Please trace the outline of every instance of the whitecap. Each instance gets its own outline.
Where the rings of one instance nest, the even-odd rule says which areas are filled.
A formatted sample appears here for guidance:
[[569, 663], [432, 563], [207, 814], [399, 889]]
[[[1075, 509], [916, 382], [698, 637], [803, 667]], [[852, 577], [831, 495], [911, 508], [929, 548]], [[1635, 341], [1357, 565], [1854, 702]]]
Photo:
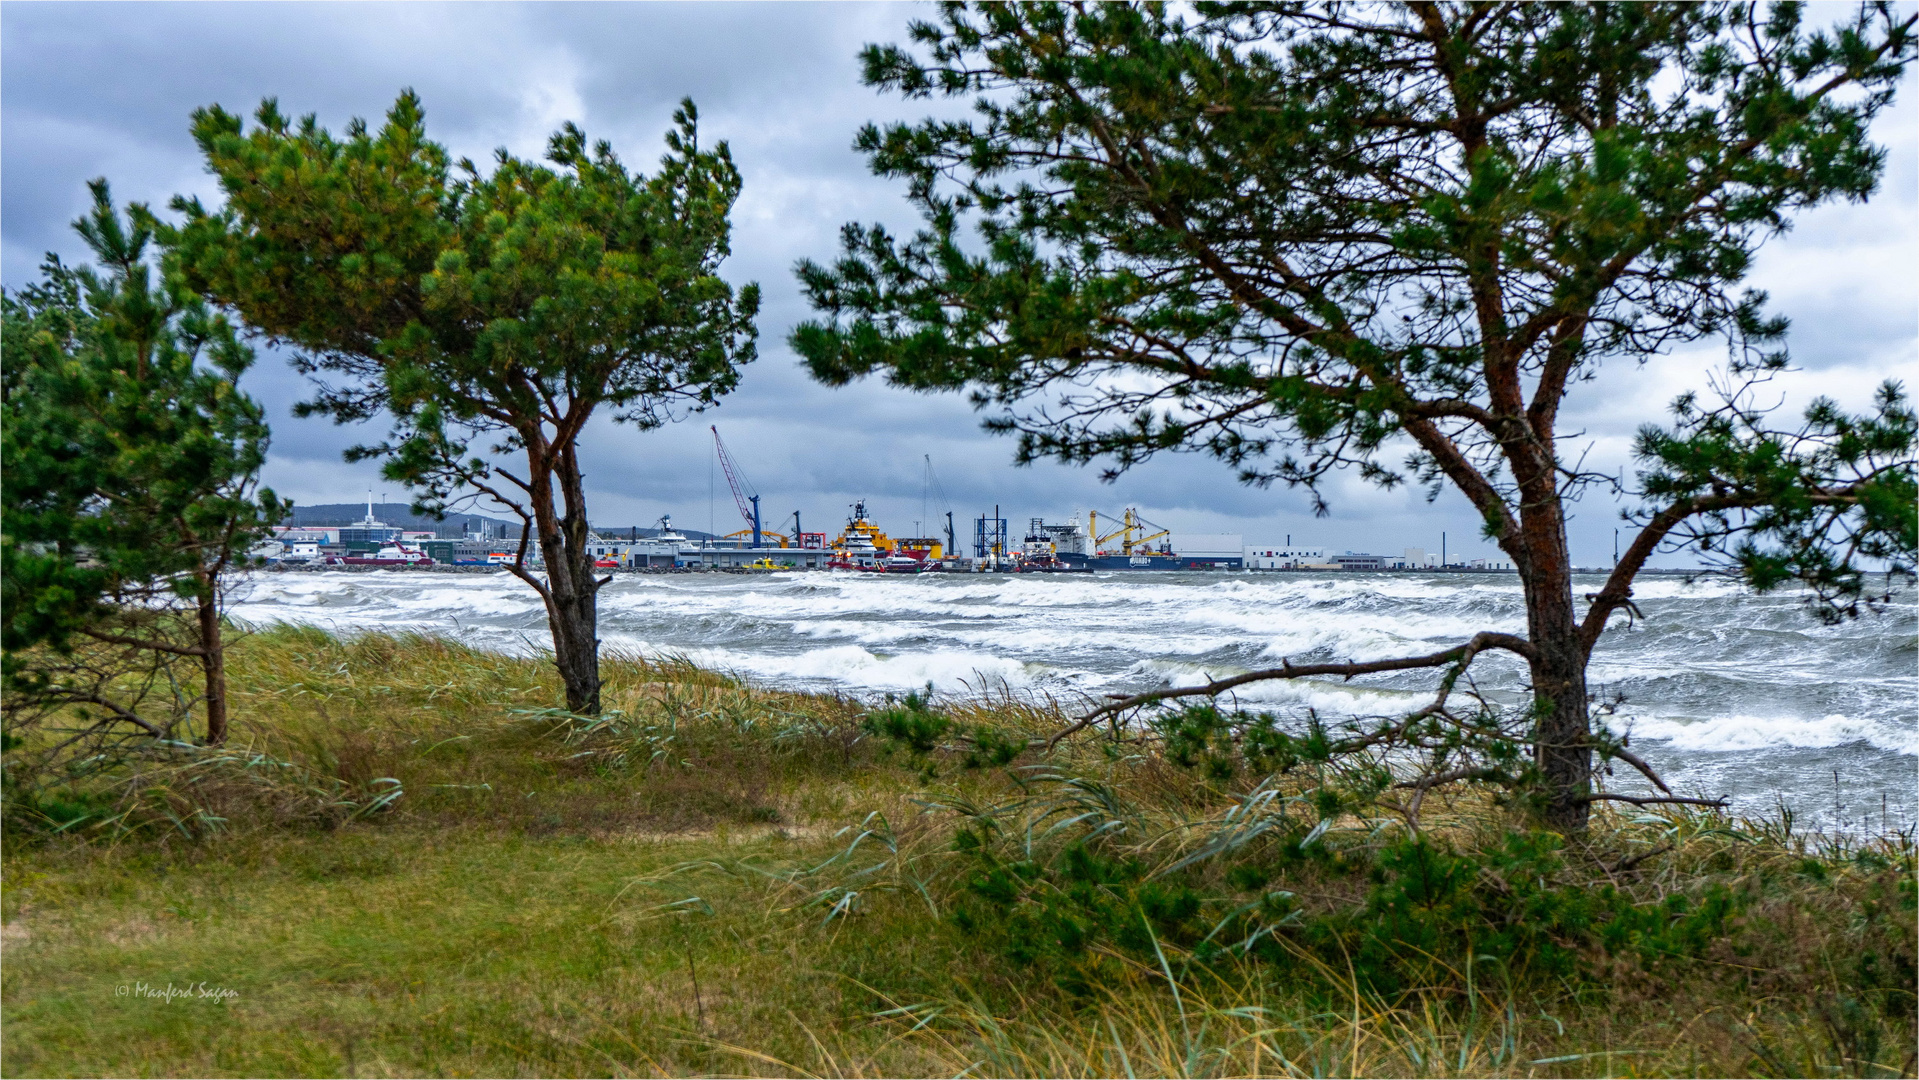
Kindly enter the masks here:
[[1765, 717], [1737, 714], [1713, 718], [1639, 717], [1630, 721], [1629, 730], [1634, 739], [1660, 739], [1676, 749], [1709, 752], [1736, 752], [1786, 748], [1809, 749], [1829, 748], [1864, 742], [1887, 752], [1919, 756], [1919, 725], [1896, 726], [1882, 721], [1831, 714], [1821, 717]]

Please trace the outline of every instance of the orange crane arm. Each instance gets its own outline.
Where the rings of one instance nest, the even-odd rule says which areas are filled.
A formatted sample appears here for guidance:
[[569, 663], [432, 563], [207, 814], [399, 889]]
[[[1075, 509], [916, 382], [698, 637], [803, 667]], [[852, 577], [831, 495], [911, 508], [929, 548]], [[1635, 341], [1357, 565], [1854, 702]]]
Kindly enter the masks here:
[[[761, 533], [763, 540], [768, 539], [778, 541], [778, 546], [784, 548], [798, 545], [790, 543], [788, 537], [784, 534], [762, 528]], [[722, 539], [737, 539], [750, 537], [753, 530], [749, 528], [723, 535]]]

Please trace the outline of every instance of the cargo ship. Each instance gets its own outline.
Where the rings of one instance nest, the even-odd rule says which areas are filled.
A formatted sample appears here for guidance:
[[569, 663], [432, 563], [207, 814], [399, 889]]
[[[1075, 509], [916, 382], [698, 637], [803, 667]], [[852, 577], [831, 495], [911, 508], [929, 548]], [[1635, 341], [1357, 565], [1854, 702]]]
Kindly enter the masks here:
[[1239, 569], [1243, 564], [1243, 553], [1184, 553], [1173, 550], [1170, 530], [1158, 526], [1141, 517], [1133, 507], [1124, 511], [1119, 528], [1102, 536], [1099, 530], [1100, 514], [1090, 511], [1084, 529], [1077, 520], [1064, 524], [1049, 524], [1034, 518], [1026, 546], [1030, 552], [1050, 541], [1053, 559], [1063, 568], [1102, 571]]

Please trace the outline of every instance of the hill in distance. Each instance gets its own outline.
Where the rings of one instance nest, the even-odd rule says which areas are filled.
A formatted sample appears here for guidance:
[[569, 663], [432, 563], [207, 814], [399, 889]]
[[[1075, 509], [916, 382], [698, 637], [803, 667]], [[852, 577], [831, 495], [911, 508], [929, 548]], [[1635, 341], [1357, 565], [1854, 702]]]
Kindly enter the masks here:
[[[521, 523], [473, 513], [451, 513], [438, 520], [426, 515], [414, 514], [406, 503], [374, 503], [373, 510], [374, 517], [385, 524], [411, 530], [431, 530], [445, 539], [484, 535], [507, 538], [518, 538]], [[367, 512], [366, 503], [296, 505], [285, 524], [297, 526], [334, 527], [354, 524], [363, 520]], [[656, 528], [597, 524], [593, 527], [600, 535], [609, 539], [633, 537], [644, 538], [654, 536], [660, 531]], [[676, 529], [679, 533], [696, 540], [711, 538], [711, 534], [693, 529]]]

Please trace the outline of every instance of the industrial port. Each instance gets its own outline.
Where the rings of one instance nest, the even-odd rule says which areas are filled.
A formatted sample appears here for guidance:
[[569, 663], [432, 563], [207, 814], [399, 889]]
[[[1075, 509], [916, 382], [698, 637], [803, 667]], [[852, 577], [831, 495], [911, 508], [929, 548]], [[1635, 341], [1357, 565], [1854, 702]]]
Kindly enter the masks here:
[[[773, 571], [818, 570], [880, 574], [979, 573], [1065, 574], [1119, 571], [1511, 570], [1510, 564], [1484, 558], [1458, 564], [1413, 548], [1398, 556], [1328, 552], [1291, 544], [1245, 546], [1239, 534], [1177, 534], [1146, 519], [1132, 506], [1115, 516], [1092, 510], [1060, 522], [1032, 516], [1018, 533], [998, 506], [959, 525], [950, 509], [933, 535], [891, 536], [871, 517], [865, 500], [854, 502], [837, 531], [807, 532], [800, 510], [770, 528], [761, 516], [761, 499], [713, 427], [714, 450], [744, 527], [727, 535], [690, 535], [675, 529], [670, 516], [663, 516], [650, 528], [597, 529], [588, 535], [588, 553], [604, 571]], [[522, 556], [517, 536], [483, 523], [454, 538], [379, 521], [369, 492], [365, 517], [347, 524], [285, 526], [253, 553], [270, 564], [288, 567], [484, 568], [509, 566]], [[949, 505], [927, 458], [926, 491], [939, 494], [934, 505]], [[527, 544], [527, 565], [540, 565], [538, 545]]]
[[[959, 573], [1088, 573], [1098, 570], [1238, 570], [1246, 564], [1236, 536], [1211, 538], [1206, 550], [1179, 550], [1169, 534], [1128, 509], [1108, 532], [1098, 533], [1103, 518], [1096, 512], [1062, 524], [1033, 517], [1016, 541], [1008, 519], [997, 513], [977, 516], [963, 541], [949, 512], [940, 535], [893, 537], [872, 519], [863, 501], [853, 504], [843, 526], [834, 533], [804, 531], [794, 513], [795, 527], [788, 532], [750, 527], [722, 537], [691, 537], [677, 530], [667, 515], [650, 528], [591, 532], [587, 548], [600, 568], [611, 570], [739, 569], [744, 570], [838, 570], [880, 574]], [[370, 506], [365, 518], [344, 526], [285, 526], [254, 554], [276, 564], [348, 567], [504, 566], [519, 557], [519, 540], [502, 535], [449, 538], [379, 522]], [[538, 564], [537, 545], [528, 544], [528, 564]], [[1213, 550], [1229, 539], [1234, 550]]]

